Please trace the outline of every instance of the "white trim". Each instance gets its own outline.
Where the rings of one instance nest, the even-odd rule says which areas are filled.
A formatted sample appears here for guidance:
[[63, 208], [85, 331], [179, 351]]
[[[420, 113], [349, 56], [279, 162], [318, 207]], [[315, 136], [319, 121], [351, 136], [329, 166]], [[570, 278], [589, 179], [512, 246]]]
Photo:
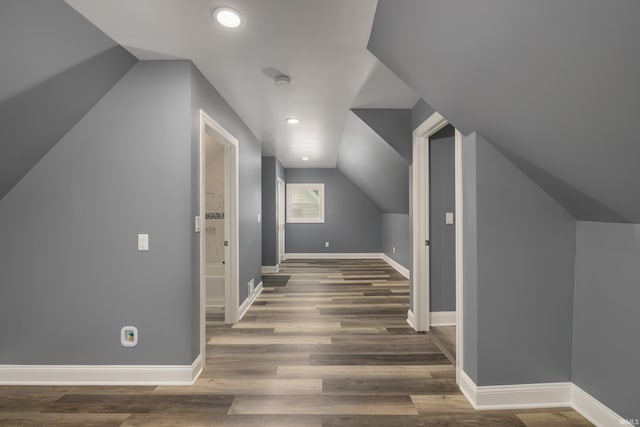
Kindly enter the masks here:
[[396, 261], [391, 258], [387, 255], [383, 253], [382, 252], [381, 257], [381, 258], [407, 279], [410, 279], [410, 273], [409, 269], [403, 266]]
[[414, 329], [416, 329], [415, 323], [416, 324], [415, 320], [415, 316], [412, 310], [410, 309], [409, 308], [407, 315], [407, 323]]
[[285, 255], [285, 259], [382, 259], [382, 253], [287, 253]]
[[282, 178], [278, 177], [276, 179], [276, 225], [277, 247], [277, 252], [276, 256], [278, 265], [280, 264], [284, 258], [286, 250], [285, 251], [286, 217], [286, 183]]
[[578, 412], [588, 420], [597, 426], [632, 426], [631, 422], [623, 418], [575, 384], [571, 384], [571, 407]]
[[0, 365], [0, 385], [64, 385], [68, 386], [77, 385], [95, 386], [110, 385], [192, 385], [200, 374], [203, 368], [200, 354], [191, 365]]
[[431, 311], [430, 314], [430, 326], [456, 326], [456, 311], [439, 311], [435, 312]]
[[464, 310], [463, 299], [464, 283], [463, 228], [463, 173], [462, 149], [463, 135], [457, 128], [455, 134], [455, 208], [455, 266], [456, 290], [456, 382], [459, 383], [464, 361], [463, 321], [464, 317]]
[[269, 274], [270, 273], [277, 273], [279, 269], [279, 265], [275, 265], [277, 266], [262, 266], [261, 268], [261, 272]]
[[263, 282], [261, 281], [255, 288], [252, 294], [248, 296], [246, 300], [241, 304], [239, 311], [239, 319], [240, 321], [263, 290]]
[[462, 371], [459, 385], [462, 392], [476, 410], [532, 409], [539, 408], [570, 407], [597, 426], [632, 426], [630, 422], [624, 419], [602, 403], [576, 385], [570, 382], [534, 384], [528, 384], [493, 386], [477, 386], [466, 373]]

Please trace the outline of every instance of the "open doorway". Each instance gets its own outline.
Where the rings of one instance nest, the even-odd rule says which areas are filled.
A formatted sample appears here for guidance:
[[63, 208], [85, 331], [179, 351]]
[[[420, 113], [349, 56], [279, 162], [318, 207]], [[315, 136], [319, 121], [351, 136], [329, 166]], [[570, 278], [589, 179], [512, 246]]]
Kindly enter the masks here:
[[200, 110], [200, 171], [199, 186], [200, 214], [196, 221], [196, 230], [200, 232], [200, 343], [202, 360], [205, 361], [206, 335], [206, 325], [208, 313], [213, 319], [217, 316], [227, 324], [238, 322], [239, 305], [238, 260], [238, 140], [204, 112]]
[[[458, 381], [462, 367], [463, 326], [462, 317], [462, 229], [462, 134], [454, 128], [438, 113], [434, 113], [413, 132], [412, 200], [413, 248], [413, 270], [411, 287], [413, 292], [413, 311], [409, 313], [409, 320], [416, 331], [430, 331], [440, 343], [444, 353], [448, 355], [456, 367], [456, 377]], [[432, 167], [431, 153], [438, 156]], [[447, 177], [443, 178], [443, 170], [447, 170]], [[454, 194], [442, 194], [452, 190]]]

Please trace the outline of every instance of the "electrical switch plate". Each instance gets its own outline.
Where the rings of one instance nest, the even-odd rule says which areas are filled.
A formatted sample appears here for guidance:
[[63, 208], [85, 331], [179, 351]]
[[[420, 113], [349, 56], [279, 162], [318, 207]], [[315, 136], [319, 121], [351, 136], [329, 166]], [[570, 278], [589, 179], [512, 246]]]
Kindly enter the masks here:
[[327, 247], [327, 249], [330, 245], [330, 244], [327, 240], [325, 243], [325, 247]]
[[149, 249], [149, 235], [147, 234], [138, 234], [138, 251], [148, 251]]
[[446, 212], [445, 217], [445, 223], [448, 224], [453, 224], [454, 222], [454, 213], [450, 212]]
[[121, 330], [121, 342], [122, 346], [127, 347], [133, 347], [137, 345], [138, 341], [138, 331], [136, 327], [132, 326], [124, 326]]
[[201, 232], [202, 223], [201, 218], [200, 216], [196, 216], [195, 219], [195, 232]]
[[259, 214], [257, 215], [258, 221], [259, 224], [261, 221], [261, 214]]
[[395, 255], [396, 251], [396, 247], [394, 247], [396, 246], [392, 247], [392, 253], [394, 253]]

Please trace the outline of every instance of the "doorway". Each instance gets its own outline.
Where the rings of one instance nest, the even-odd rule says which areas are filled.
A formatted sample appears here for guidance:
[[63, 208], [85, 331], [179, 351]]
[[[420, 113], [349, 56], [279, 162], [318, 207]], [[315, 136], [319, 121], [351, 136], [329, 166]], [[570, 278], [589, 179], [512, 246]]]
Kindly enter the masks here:
[[238, 268], [238, 140], [214, 120], [201, 110], [200, 114], [199, 175], [199, 215], [196, 219], [196, 230], [199, 234], [200, 263], [200, 345], [202, 360], [205, 361], [207, 312], [224, 317], [224, 322], [229, 324], [238, 322], [239, 301]]
[[[408, 316], [408, 321], [416, 331], [430, 331], [432, 324], [455, 326], [455, 331], [447, 336], [451, 344], [455, 343], [455, 348], [451, 350], [456, 367], [456, 378], [458, 383], [462, 367], [463, 345], [463, 310], [462, 305], [463, 285], [462, 266], [463, 268], [462, 235], [463, 228], [462, 199], [462, 133], [453, 129], [454, 159], [454, 212], [444, 212], [441, 218], [430, 218], [430, 139], [449, 124], [443, 116], [436, 112], [424, 121], [413, 133], [412, 200], [413, 254], [413, 266], [411, 287], [413, 296], [413, 305]], [[431, 312], [431, 297], [430, 279], [432, 274], [431, 231], [433, 220], [440, 221], [454, 228], [455, 290], [455, 312], [440, 312], [440, 318]]]

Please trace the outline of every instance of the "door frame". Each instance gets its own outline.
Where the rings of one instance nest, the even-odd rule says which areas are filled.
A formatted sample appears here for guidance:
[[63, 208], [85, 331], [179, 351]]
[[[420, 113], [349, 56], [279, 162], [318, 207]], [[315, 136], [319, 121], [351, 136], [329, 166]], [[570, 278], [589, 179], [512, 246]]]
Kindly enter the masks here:
[[203, 367], [206, 360], [206, 259], [205, 217], [206, 201], [205, 186], [206, 170], [205, 141], [208, 128], [216, 134], [224, 145], [224, 161], [225, 167], [224, 186], [225, 240], [229, 243], [225, 248], [225, 323], [229, 324], [236, 323], [239, 318], [239, 254], [238, 245], [239, 241], [238, 218], [239, 171], [238, 154], [239, 141], [217, 122], [202, 110], [199, 110], [199, 218], [196, 218], [196, 231], [199, 231], [200, 269], [200, 350]]
[[[425, 244], [429, 237], [429, 138], [450, 123], [440, 113], [435, 112], [413, 131], [412, 195], [412, 224], [413, 230], [412, 263], [413, 267], [411, 285], [413, 293], [413, 311], [409, 310], [408, 321], [416, 331], [430, 331], [430, 285], [429, 281], [430, 267], [428, 262], [421, 262], [421, 260], [429, 260], [430, 247]], [[462, 176], [463, 172], [462, 163], [462, 133], [455, 129], [455, 236], [456, 318], [456, 379], [458, 383], [463, 364], [463, 191]]]
[[283, 260], [286, 252], [285, 240], [286, 208], [286, 186], [285, 181], [281, 178], [277, 176], [276, 187], [276, 224], [277, 230], [276, 234], [277, 238], [277, 265], [279, 266]]

